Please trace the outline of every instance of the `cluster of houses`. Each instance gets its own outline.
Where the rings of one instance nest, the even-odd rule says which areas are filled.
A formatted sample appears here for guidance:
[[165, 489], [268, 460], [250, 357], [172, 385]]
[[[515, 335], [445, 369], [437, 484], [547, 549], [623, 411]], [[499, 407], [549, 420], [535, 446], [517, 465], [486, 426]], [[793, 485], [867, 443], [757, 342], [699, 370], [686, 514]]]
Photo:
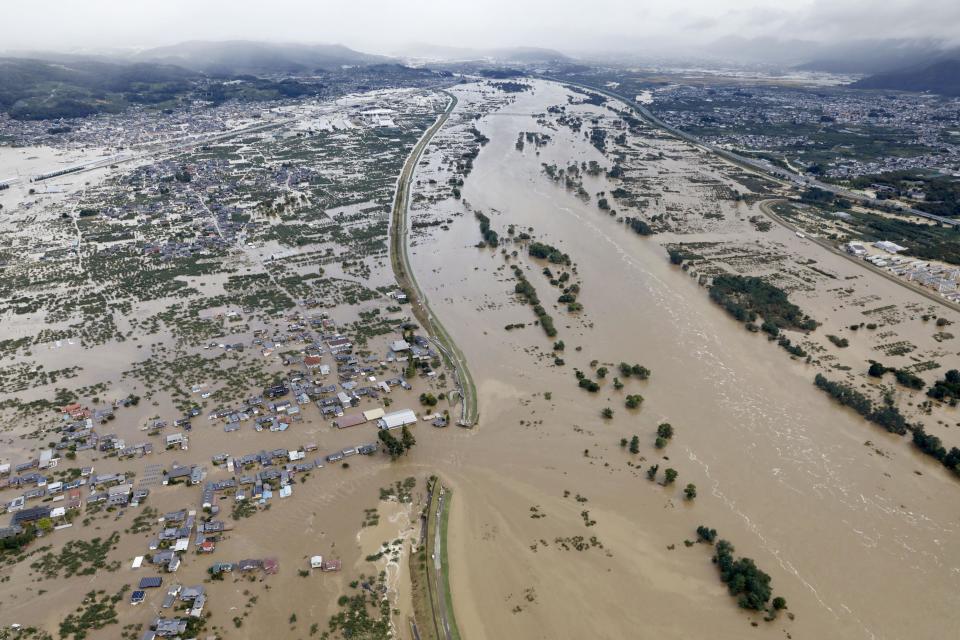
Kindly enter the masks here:
[[[198, 585], [185, 587], [176, 583], [169, 587], [160, 608], [168, 609], [174, 606], [178, 601], [188, 606], [187, 612], [190, 617], [196, 618], [201, 616], [206, 602], [206, 591], [204, 585]], [[147, 590], [162, 587], [162, 577], [145, 577], [140, 580], [137, 589], [132, 592], [129, 602], [134, 605], [140, 604], [146, 600]], [[151, 626], [155, 632], [158, 627], [162, 629], [185, 626], [181, 620], [174, 618], [168, 619], [156, 618]], [[181, 629], [178, 633], [182, 633]]]
[[908, 281], [933, 289], [952, 302], [960, 304], [960, 268], [934, 264], [896, 255], [907, 249], [892, 242], [880, 241], [871, 245], [885, 253], [872, 255], [865, 244], [857, 242], [850, 242], [843, 246], [847, 253], [867, 261], [879, 268], [883, 268], [895, 275]]
[[[89, 487], [86, 504], [119, 507], [140, 503], [150, 494], [147, 488], [134, 488], [123, 473], [89, 477], [93, 469], [84, 469], [81, 477], [65, 482], [53, 482], [39, 471], [58, 465], [58, 452], [91, 449], [110, 455], [114, 453], [121, 459], [142, 457], [154, 453], [154, 444], [148, 441], [130, 444], [114, 433], [98, 434], [95, 426], [113, 418], [113, 407], [93, 411], [75, 402], [61, 409], [66, 424], [61, 429], [62, 439], [54, 448], [42, 451], [39, 457], [11, 468], [10, 463], [0, 464], [0, 488], [16, 487], [25, 491], [5, 505], [7, 511], [16, 514], [13, 524], [18, 527], [47, 518], [66, 523], [66, 514], [82, 508], [82, 488]], [[323, 415], [341, 429], [375, 421], [381, 429], [393, 429], [416, 422], [416, 415], [410, 410], [387, 413], [380, 407], [345, 416], [345, 409], [357, 406], [363, 397], [374, 399], [398, 386], [409, 391], [412, 387], [400, 376], [378, 382], [374, 376], [375, 367], [362, 364], [352, 354], [353, 343], [338, 333], [322, 335], [323, 344], [337, 362], [339, 383], [319, 384], [294, 374], [287, 380], [266, 390], [265, 396], [252, 396], [242, 408], [216, 411], [209, 418], [224, 419], [226, 432], [235, 430], [249, 420], [256, 430], [282, 431], [302, 418], [301, 407], [315, 401]], [[347, 448], [315, 460], [293, 459], [295, 453], [285, 450], [258, 453], [229, 460], [238, 473], [252, 463], [268, 467], [279, 460], [290, 464], [286, 470], [266, 469], [251, 481], [245, 476], [240, 479], [240, 496], [262, 499], [264, 485], [278, 481], [282, 492], [289, 485], [288, 476], [357, 454], [372, 454], [378, 445], [370, 443]], [[423, 359], [435, 357], [427, 340], [417, 335], [411, 343], [398, 339], [391, 344], [389, 360]], [[200, 413], [194, 408], [188, 415], [174, 421], [173, 426], [182, 430], [162, 435], [164, 449], [186, 450], [189, 445], [190, 418]], [[206, 473], [198, 467], [175, 466], [164, 475], [164, 484], [182, 482], [193, 485], [202, 483]], [[317, 345], [304, 359], [305, 375], [322, 368], [321, 346]], [[170, 426], [166, 420], [154, 419], [142, 428], [151, 436], [159, 435]], [[312, 320], [325, 329], [332, 325], [326, 318]], [[29, 505], [49, 499], [53, 503], [63, 500], [63, 505]], [[304, 326], [294, 323], [289, 328], [294, 331], [301, 330]], [[365, 385], [361, 386], [358, 377], [364, 377]]]
[[[168, 588], [165, 597], [160, 606], [161, 609], [169, 609], [179, 602], [186, 610], [186, 614], [191, 618], [199, 618], [202, 614], [207, 601], [206, 589], [203, 585], [185, 586], [175, 583]], [[188, 621], [178, 617], [167, 617], [159, 616], [154, 618], [149, 627], [141, 636], [141, 640], [156, 640], [154, 638], [177, 637], [186, 632], [188, 625]], [[137, 589], [132, 592], [129, 604], [138, 605], [146, 600], [148, 590], [160, 588], [163, 582], [161, 577], [145, 577], [140, 580]]]
[[[230, 525], [218, 518], [221, 500], [229, 499], [231, 505], [248, 500], [264, 504], [275, 496], [284, 498], [292, 496], [296, 476], [357, 455], [371, 455], [379, 450], [377, 442], [366, 442], [317, 456], [317, 444], [307, 444], [295, 449], [279, 448], [236, 456], [223, 452], [212, 457], [213, 467], [227, 472], [230, 476], [211, 480], [204, 465], [174, 463], [161, 472], [158, 464], [155, 478], [134, 487], [133, 476], [123, 472], [95, 474], [93, 466], [72, 471], [62, 482], [46, 470], [56, 467], [63, 453], [88, 449], [121, 459], [144, 457], [154, 452], [154, 442], [129, 443], [115, 433], [98, 433], [97, 428], [113, 418], [112, 408], [93, 410], [76, 403], [63, 407], [62, 442], [41, 452], [36, 458], [17, 465], [0, 464], [0, 489], [15, 487], [23, 492], [4, 506], [13, 516], [9, 526], [0, 529], [0, 539], [21, 533], [28, 527], [49, 518], [53, 527], [69, 526], [73, 514], [95, 505], [119, 508], [138, 505], [149, 496], [148, 483], [202, 487], [198, 509], [167, 512], [159, 520], [161, 528], [148, 543], [146, 553], [133, 559], [132, 569], [149, 566], [164, 573], [177, 573], [187, 553], [212, 554]], [[352, 341], [338, 333], [328, 333], [306, 350], [297, 370], [290, 371], [284, 380], [249, 398], [240, 408], [213, 411], [209, 420], [223, 420], [227, 433], [248, 422], [255, 430], [282, 431], [302, 419], [301, 409], [312, 402], [339, 429], [370, 423], [385, 431], [417, 423], [418, 417], [412, 409], [388, 412], [380, 405], [366, 410], [344, 411], [358, 407], [363, 397], [374, 400], [398, 387], [410, 391], [412, 387], [402, 376], [377, 381], [380, 361], [376, 358], [361, 362], [353, 353]], [[194, 408], [183, 417], [171, 422], [154, 418], [140, 428], [147, 436], [158, 437], [164, 449], [187, 450], [192, 419], [200, 413]], [[178, 584], [171, 587], [161, 608], [168, 609], [177, 601], [188, 604], [187, 616], [200, 617], [207, 601], [203, 586], [183, 588]], [[388, 361], [428, 360], [436, 357], [425, 337], [391, 342]], [[234, 571], [276, 573], [279, 564], [272, 558], [213, 563], [208, 572], [215, 575]], [[178, 637], [186, 631], [189, 618], [165, 617], [161, 613], [142, 636], [146, 639]], [[161, 577], [146, 577], [132, 594], [129, 602], [135, 606], [145, 601], [149, 590], [162, 586]], [[310, 568], [321, 571], [340, 571], [340, 560], [317, 555], [310, 558]], [[329, 355], [335, 363], [338, 381], [323, 382], [317, 378], [329, 375], [331, 368], [322, 361]], [[294, 332], [305, 329], [297, 322], [287, 327]], [[320, 326], [327, 330], [332, 324], [321, 318]], [[191, 391], [202, 394], [199, 384]]]

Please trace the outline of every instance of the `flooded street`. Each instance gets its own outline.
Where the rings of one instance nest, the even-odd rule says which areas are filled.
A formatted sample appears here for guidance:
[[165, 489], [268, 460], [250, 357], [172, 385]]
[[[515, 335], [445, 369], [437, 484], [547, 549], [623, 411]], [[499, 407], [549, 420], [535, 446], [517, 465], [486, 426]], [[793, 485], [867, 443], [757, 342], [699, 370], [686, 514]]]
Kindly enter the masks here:
[[[545, 131], [532, 116], [568, 100], [565, 88], [538, 82], [536, 88], [472, 124], [488, 138], [461, 190], [464, 202], [488, 215], [503, 239], [510, 224], [569, 254], [581, 284], [582, 313], [574, 315], [548, 301], [552, 288], [541, 267], [518, 246], [519, 258], [503, 259], [515, 247], [475, 248], [480, 236], [473, 213], [454, 217], [448, 231], [420, 237], [409, 250], [411, 263], [432, 307], [468, 359], [479, 390], [481, 425], [436, 452], [440, 471], [454, 488], [450, 532], [451, 585], [460, 629], [469, 638], [743, 637], [752, 632], [768, 637], [819, 638], [930, 638], [947, 636], [956, 625], [960, 580], [960, 547], [957, 542], [960, 487], [939, 465], [848, 411], [840, 409], [811, 384], [818, 368], [789, 356], [728, 317], [685, 272], [670, 264], [657, 236], [642, 237], [545, 176], [540, 163], [608, 162], [580, 132], [549, 130], [554, 141], [540, 150], [515, 148], [520, 131]], [[774, 593], [786, 598], [794, 621], [783, 615], [771, 624], [737, 609], [711, 563], [712, 547], [692, 542], [698, 524], [712, 527], [771, 576]], [[852, 286], [884, 299], [909, 300], [910, 293], [778, 228], [763, 238], [794, 254], [815, 256], [821, 268], [860, 276]], [[578, 388], [573, 368], [587, 371], [593, 359], [615, 371], [618, 362], [640, 363], [653, 371], [648, 382], [625, 378], [622, 392], [605, 383], [595, 395]], [[558, 335], [552, 340], [533, 322], [532, 310], [515, 301], [509, 264], [519, 265], [555, 317]], [[691, 155], [675, 155], [676, 141], [650, 135], [648, 173], [693, 173]], [[847, 312], [817, 289], [797, 296], [798, 305], [817, 319], [844, 322]], [[650, 463], [678, 470], [678, 483], [667, 487], [646, 480]], [[671, 422], [677, 434], [665, 450], [652, 447], [658, 423]], [[760, 213], [754, 205], [718, 201], [731, 219]], [[583, 178], [587, 192], [610, 191], [613, 185], [603, 175]], [[421, 211], [447, 217], [459, 210], [449, 201], [426, 204]], [[581, 552], [562, 542], [576, 535], [598, 540]], [[629, 455], [619, 442], [638, 434], [641, 457]], [[623, 394], [642, 394], [641, 409], [624, 409]], [[563, 366], [553, 365], [553, 340], [564, 340]], [[682, 486], [695, 482], [700, 494], [692, 503], [683, 499]], [[742, 231], [705, 230], [716, 239]], [[603, 407], [614, 408], [613, 419], [600, 418]], [[434, 167], [426, 163], [418, 177], [425, 180]], [[661, 149], [668, 158], [651, 159]]]

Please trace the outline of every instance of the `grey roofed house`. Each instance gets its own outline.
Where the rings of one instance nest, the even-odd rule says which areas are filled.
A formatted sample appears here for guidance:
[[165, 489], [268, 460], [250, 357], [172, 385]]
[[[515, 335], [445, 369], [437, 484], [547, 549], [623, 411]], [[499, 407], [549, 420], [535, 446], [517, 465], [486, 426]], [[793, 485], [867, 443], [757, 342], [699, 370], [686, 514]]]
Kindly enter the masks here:
[[273, 468], [269, 468], [264, 470], [259, 473], [260, 480], [272, 480], [277, 479], [281, 477], [281, 472], [277, 469]]
[[198, 617], [201, 615], [206, 602], [206, 598], [205, 594], [200, 594], [194, 599], [193, 606], [188, 613], [193, 617]]
[[36, 487], [25, 492], [24, 495], [25, 500], [30, 500], [44, 497], [46, 494], [46, 489], [43, 487]]
[[182, 633], [186, 631], [187, 623], [178, 618], [173, 618], [167, 619], [161, 618], [157, 618], [152, 625], [155, 631], [157, 636], [164, 637], [174, 636]]
[[257, 569], [261, 568], [263, 564], [262, 560], [256, 559], [243, 559], [245, 560], [240, 560], [237, 564], [238, 569], [241, 571], [248, 571]]
[[23, 532], [23, 528], [18, 525], [15, 525], [7, 527], [0, 527], [0, 540], [8, 538], [19, 535]]
[[11, 526], [15, 526], [38, 521], [43, 518], [49, 517], [51, 509], [45, 506], [38, 506], [15, 512], [10, 524]]
[[120, 494], [110, 495], [108, 498], [108, 506], [126, 506], [129, 502], [129, 494], [125, 493]]
[[92, 493], [88, 495], [87, 502], [88, 505], [92, 504], [96, 504], [100, 502], [104, 502], [109, 498], [109, 494], [105, 492], [101, 492], [97, 493]]
[[201, 585], [194, 585], [196, 586], [184, 587], [180, 593], [179, 597], [181, 601], [191, 601], [205, 594], [205, 588]]
[[192, 467], [188, 466], [175, 466], [165, 473], [167, 482], [172, 480], [190, 478], [192, 471]]
[[172, 526], [174, 527], [165, 527], [158, 536], [162, 540], [173, 540], [179, 537], [181, 527]]
[[166, 564], [175, 557], [175, 552], [171, 550], [164, 550], [156, 552], [152, 555], [151, 562], [153, 564]]

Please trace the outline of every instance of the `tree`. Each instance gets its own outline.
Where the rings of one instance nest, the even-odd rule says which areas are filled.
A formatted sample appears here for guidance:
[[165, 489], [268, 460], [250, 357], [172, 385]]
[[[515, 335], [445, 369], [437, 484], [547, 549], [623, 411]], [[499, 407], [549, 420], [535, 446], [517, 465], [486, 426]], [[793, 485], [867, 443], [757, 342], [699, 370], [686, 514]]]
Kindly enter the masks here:
[[787, 608], [786, 600], [782, 597], [775, 597], [772, 601], [772, 605], [774, 609], [778, 611]]
[[880, 378], [887, 372], [887, 368], [878, 362], [872, 362], [868, 370], [868, 376]]
[[404, 452], [403, 444], [399, 441], [386, 429], [383, 429], [379, 431], [378, 437], [381, 442], [390, 456], [395, 459]]
[[639, 437], [635, 434], [630, 441], [629, 449], [630, 453], [635, 454], [639, 453]]
[[606, 367], [599, 367], [596, 371], [596, 375], [598, 379], [602, 379], [606, 377], [608, 370]]
[[685, 498], [688, 500], [692, 500], [697, 497], [697, 493], [696, 484], [690, 483], [685, 487], [684, 492]]
[[613, 384], [615, 389], [618, 390], [623, 389], [624, 385], [621, 380], [617, 377], [614, 377]]
[[729, 593], [733, 596], [738, 596], [738, 605], [742, 608], [756, 610], [763, 610], [772, 594], [770, 583], [770, 576], [758, 568], [753, 560], [748, 558], [735, 559], [733, 554], [735, 550], [732, 544], [725, 540], [719, 540], [715, 548], [716, 552], [713, 561], [718, 567], [721, 579], [728, 587]]
[[648, 468], [647, 473], [647, 479], [652, 481], [655, 479], [659, 466], [655, 464]]
[[413, 435], [410, 431], [407, 426], [403, 426], [401, 433], [401, 443], [405, 452], [412, 448], [416, 443], [415, 437]]
[[620, 443], [621, 448], [626, 448], [628, 443], [628, 442], [627, 438], [621, 438]]
[[601, 414], [603, 418], [608, 419], [612, 419], [614, 414], [612, 409], [608, 407], [607, 407], [602, 410]]
[[709, 528], [703, 525], [699, 525], [697, 529], [698, 540], [712, 544], [716, 538], [717, 534], [717, 530]]
[[668, 423], [663, 423], [658, 426], [657, 431], [658, 436], [669, 440], [673, 437], [674, 433], [672, 426]]
[[644, 400], [643, 396], [638, 394], [632, 394], [626, 396], [625, 402], [625, 406], [629, 409], [636, 409], [641, 405]]
[[674, 482], [678, 475], [677, 471], [671, 468], [666, 468], [665, 473], [664, 486], [668, 486]]
[[37, 527], [44, 533], [48, 533], [53, 530], [53, 521], [49, 517], [45, 517], [37, 520]]

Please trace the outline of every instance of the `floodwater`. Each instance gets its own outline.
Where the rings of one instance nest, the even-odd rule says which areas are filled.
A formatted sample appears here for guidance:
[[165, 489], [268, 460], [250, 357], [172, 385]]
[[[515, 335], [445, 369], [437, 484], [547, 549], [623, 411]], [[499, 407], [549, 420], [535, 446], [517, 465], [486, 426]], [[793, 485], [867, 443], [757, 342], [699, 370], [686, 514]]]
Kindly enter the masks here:
[[[960, 602], [960, 547], [957, 542], [960, 485], [936, 464], [916, 454], [903, 439], [890, 436], [834, 404], [811, 384], [818, 369], [796, 360], [728, 318], [687, 274], [670, 265], [656, 237], [642, 238], [542, 175], [540, 163], [604, 160], [584, 136], [561, 128], [538, 156], [531, 144], [521, 153], [514, 148], [519, 131], [542, 131], [531, 115], [567, 101], [565, 89], [539, 82], [536, 91], [519, 94], [513, 104], [473, 123], [488, 139], [462, 189], [463, 199], [488, 214], [503, 239], [510, 223], [570, 254], [582, 284], [582, 320], [549, 303], [557, 295], [523, 248], [508, 264], [498, 250], [474, 248], [481, 236], [472, 213], [454, 218], [448, 230], [420, 240], [411, 250], [411, 263], [431, 305], [467, 357], [480, 392], [480, 425], [436, 450], [437, 469], [454, 490], [449, 535], [452, 592], [461, 633], [472, 640], [504, 638], [765, 637], [848, 638], [935, 638], [955, 634]], [[772, 576], [773, 594], [785, 597], [795, 618], [765, 622], [736, 608], [710, 561], [711, 547], [684, 544], [701, 524], [712, 527]], [[554, 367], [551, 346], [529, 307], [514, 303], [510, 263], [521, 265], [556, 321], [566, 366]], [[577, 388], [573, 368], [587, 369], [594, 358], [601, 363], [638, 362], [653, 370], [649, 381], [624, 380], [626, 388], [616, 392], [608, 379], [596, 395]], [[857, 267], [779, 229], [770, 236], [791, 252], [814, 254], [822, 267], [857, 274]], [[844, 284], [895, 302], [911, 302], [910, 292], [867, 272]], [[833, 299], [815, 292], [796, 298], [817, 320], [848, 321]], [[680, 472], [674, 487], [648, 481], [644, 471], [653, 462]], [[596, 536], [602, 547], [564, 551], [557, 538]], [[657, 423], [670, 422], [677, 433], [663, 452], [652, 447]], [[691, 157], [672, 156], [646, 162], [649, 172], [666, 162], [674, 171]], [[624, 393], [641, 393], [646, 400], [636, 412], [624, 408]], [[632, 456], [618, 444], [637, 433], [641, 455]], [[583, 182], [590, 193], [614, 188], [601, 177]], [[695, 482], [699, 495], [692, 503], [683, 500], [682, 487]], [[651, 136], [645, 143], [675, 149], [678, 143]], [[448, 217], [452, 205], [449, 200], [432, 206]], [[615, 410], [612, 421], [599, 416], [607, 405]], [[506, 332], [504, 325], [525, 322], [526, 328]], [[734, 217], [733, 203], [716, 203]]]

